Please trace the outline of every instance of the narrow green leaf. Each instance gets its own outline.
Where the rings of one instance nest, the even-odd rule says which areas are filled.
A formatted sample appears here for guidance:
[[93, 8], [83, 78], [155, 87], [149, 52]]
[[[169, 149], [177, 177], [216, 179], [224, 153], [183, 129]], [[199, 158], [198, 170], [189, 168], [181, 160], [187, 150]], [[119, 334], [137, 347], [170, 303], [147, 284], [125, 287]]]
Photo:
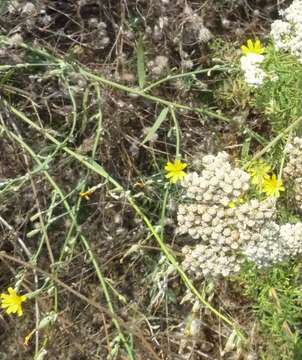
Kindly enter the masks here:
[[145, 71], [144, 57], [144, 53], [143, 40], [141, 35], [137, 44], [137, 70], [139, 86], [142, 89], [144, 87], [146, 74]]
[[243, 143], [241, 153], [241, 158], [244, 159], [248, 159], [249, 155], [251, 141], [251, 137], [248, 137]]
[[151, 139], [159, 128], [164, 120], [165, 120], [169, 110], [169, 108], [167, 107], [163, 109], [157, 118], [152, 127], [151, 127], [143, 141], [142, 141], [140, 145], [142, 145]]

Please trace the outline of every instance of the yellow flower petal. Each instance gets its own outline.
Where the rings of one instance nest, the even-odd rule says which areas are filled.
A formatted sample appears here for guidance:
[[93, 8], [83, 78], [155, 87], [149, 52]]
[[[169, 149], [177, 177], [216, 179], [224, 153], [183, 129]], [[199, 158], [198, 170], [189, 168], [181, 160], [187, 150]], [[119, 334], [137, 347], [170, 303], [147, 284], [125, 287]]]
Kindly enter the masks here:
[[9, 287], [8, 290], [9, 295], [15, 296], [16, 294], [15, 290], [13, 288]]
[[249, 50], [244, 44], [243, 46], [242, 44], [241, 49], [244, 55], [245, 53], [245, 55], [248, 54]]
[[11, 306], [10, 303], [3, 303], [2, 302], [1, 307], [5, 309], [6, 308]]
[[26, 337], [25, 335], [24, 341], [24, 345], [27, 346], [29, 345], [29, 342], [33, 335], [35, 334], [36, 330], [37, 329], [33, 329]]
[[93, 190], [89, 189], [91, 190], [89, 190], [82, 192], [79, 193], [80, 197], [86, 199], [84, 200], [89, 200], [91, 195], [93, 194]]
[[254, 46], [254, 49], [257, 54], [262, 54], [264, 52], [264, 48], [262, 48], [261, 43], [259, 39], [257, 39]]
[[22, 307], [18, 307], [17, 312], [17, 314], [20, 318], [23, 314], [23, 312]]
[[252, 50], [253, 48], [253, 43], [251, 39], [248, 39], [247, 42], [248, 48]]
[[241, 49], [244, 55], [247, 55], [251, 53], [258, 54], [262, 54], [265, 50], [262, 46], [260, 40], [258, 39], [256, 39], [255, 43], [250, 39], [248, 39], [247, 42], [247, 46], [243, 45], [242, 44]]
[[165, 170], [169, 171], [173, 171], [174, 169], [174, 164], [173, 164], [170, 162], [168, 162], [165, 167]]
[[260, 189], [262, 188], [264, 181], [270, 178], [269, 173], [271, 170], [271, 166], [262, 160], [258, 160], [258, 161], [253, 162], [249, 168], [248, 167], [248, 172], [251, 176], [251, 182]]
[[182, 170], [186, 168], [187, 166], [187, 164], [183, 163], [179, 160], [175, 160], [175, 170]]

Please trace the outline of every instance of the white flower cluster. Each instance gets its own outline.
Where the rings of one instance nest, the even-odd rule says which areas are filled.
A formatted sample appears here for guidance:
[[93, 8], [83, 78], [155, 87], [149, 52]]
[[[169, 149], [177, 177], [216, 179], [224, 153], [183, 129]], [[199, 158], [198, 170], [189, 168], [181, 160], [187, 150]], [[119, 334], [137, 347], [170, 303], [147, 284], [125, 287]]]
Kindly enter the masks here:
[[182, 250], [185, 255], [185, 258], [182, 264], [185, 270], [186, 270], [197, 279], [201, 278], [203, 276], [211, 276], [216, 277], [221, 275], [225, 277], [240, 271], [240, 264], [245, 260], [237, 256], [229, 253], [228, 247], [223, 248], [218, 245], [217, 247], [208, 246], [199, 244], [193, 250], [186, 246]]
[[282, 15], [283, 20], [277, 20], [272, 23], [271, 28], [271, 35], [274, 41], [276, 48], [288, 51], [292, 54], [298, 57], [299, 61], [302, 62], [302, 0], [294, 0], [290, 6], [286, 9], [280, 12], [281, 17]]
[[264, 80], [266, 75], [264, 71], [261, 69], [260, 65], [263, 61], [264, 60], [264, 56], [260, 54], [253, 53], [249, 53], [246, 55], [242, 56], [240, 60], [241, 66], [241, 68], [244, 73], [244, 77], [247, 84], [254, 87], [258, 87], [262, 84]]
[[193, 173], [187, 175], [181, 184], [186, 189], [185, 198], [186, 202], [178, 206], [178, 233], [188, 233], [193, 239], [199, 239], [200, 243], [193, 248], [186, 246], [182, 249], [185, 256], [183, 263], [184, 269], [197, 279], [203, 276], [226, 276], [240, 272], [241, 263], [246, 259], [252, 261], [259, 267], [269, 266], [291, 256], [295, 256], [302, 253], [302, 223], [295, 224], [277, 225], [274, 220], [276, 210], [275, 199], [271, 198], [263, 201], [253, 200], [240, 204], [240, 200], [249, 189], [249, 175], [241, 169], [232, 167], [227, 153], [221, 152], [217, 156], [207, 155], [201, 160], [205, 168], [200, 175]]
[[252, 246], [248, 245], [244, 250], [244, 254], [260, 268], [263, 267], [278, 263], [289, 257], [294, 257], [302, 254], [302, 223], [292, 224], [287, 223], [287, 224], [279, 226], [275, 223], [271, 221], [261, 233], [261, 238], [257, 246]]
[[183, 185], [186, 189], [186, 197], [190, 203], [180, 205], [178, 209], [179, 233], [189, 233], [193, 238], [202, 240], [202, 244], [197, 245], [193, 250], [188, 247], [184, 247], [185, 259], [183, 263], [184, 268], [196, 277], [211, 275], [216, 276], [220, 275], [227, 276], [239, 271], [243, 258], [240, 251], [245, 242], [256, 242], [258, 239], [255, 229], [260, 229], [265, 219], [273, 217], [274, 207], [270, 202], [259, 202], [255, 200], [248, 204], [232, 208], [230, 204], [243, 196], [249, 189], [250, 176], [241, 169], [232, 167], [227, 153], [221, 152], [217, 156], [209, 155], [203, 157], [202, 162], [204, 169], [200, 176], [196, 173], [188, 174], [183, 181]]
[[259, 238], [257, 243], [251, 243], [246, 246], [244, 250], [244, 253], [248, 259], [254, 262], [259, 268], [267, 266], [273, 263], [279, 262], [283, 260], [284, 256], [280, 242], [278, 240], [279, 236], [279, 226], [273, 222], [268, 222], [260, 234], [258, 233]]
[[293, 182], [296, 205], [302, 211], [302, 138], [295, 137], [292, 142], [286, 146], [285, 150], [288, 155], [289, 159], [287, 164], [284, 170], [284, 176], [285, 180]]
[[302, 253], [302, 223], [298, 223], [294, 224], [290, 224], [288, 223], [280, 227], [280, 236], [282, 247], [283, 247], [284, 257], [295, 256], [301, 255]]

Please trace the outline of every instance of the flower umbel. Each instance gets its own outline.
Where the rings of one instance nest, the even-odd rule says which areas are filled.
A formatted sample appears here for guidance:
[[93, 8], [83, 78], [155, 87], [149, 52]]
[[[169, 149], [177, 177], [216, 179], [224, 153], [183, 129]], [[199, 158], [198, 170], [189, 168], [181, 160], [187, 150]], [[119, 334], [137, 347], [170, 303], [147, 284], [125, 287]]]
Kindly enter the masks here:
[[246, 55], [251, 54], [251, 53], [260, 55], [264, 53], [265, 49], [266, 48], [263, 48], [259, 39], [258, 39], [253, 43], [254, 42], [250, 39], [248, 39], [247, 42], [247, 46], [242, 44], [241, 49], [244, 55]]
[[275, 174], [273, 174], [270, 178], [264, 181], [263, 188], [263, 192], [269, 197], [278, 197], [280, 196], [280, 192], [285, 190], [284, 185], [283, 187], [283, 182], [280, 178], [280, 180], [277, 179]]
[[13, 313], [17, 313], [18, 316], [22, 316], [23, 314], [22, 306], [22, 302], [26, 301], [27, 297], [24, 295], [18, 295], [14, 289], [10, 287], [9, 287], [7, 291], [8, 291], [8, 295], [3, 293], [0, 295], [1, 301], [1, 308], [5, 309], [6, 313], [9, 314]]
[[187, 167], [187, 164], [181, 162], [181, 161], [177, 159], [173, 161], [175, 162], [174, 163], [168, 162], [165, 167], [165, 169], [168, 173], [166, 174], [166, 178], [170, 179], [171, 184], [172, 183], [175, 183], [180, 180], [186, 176], [186, 174], [183, 170]]
[[252, 184], [253, 184], [261, 189], [263, 187], [264, 181], [269, 179], [270, 178], [269, 173], [271, 169], [270, 165], [261, 160], [256, 162], [255, 162], [248, 168], [248, 172], [251, 176], [252, 180], [251, 179]]

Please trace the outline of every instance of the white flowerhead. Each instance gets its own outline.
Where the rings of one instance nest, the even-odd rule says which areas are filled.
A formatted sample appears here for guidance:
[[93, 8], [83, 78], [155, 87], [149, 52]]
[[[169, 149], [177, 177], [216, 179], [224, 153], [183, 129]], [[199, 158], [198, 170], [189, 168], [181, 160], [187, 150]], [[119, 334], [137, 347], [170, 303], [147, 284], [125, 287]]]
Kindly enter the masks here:
[[271, 34], [276, 48], [279, 50], [289, 51], [293, 55], [297, 56], [300, 62], [302, 62], [302, 43], [301, 39], [302, 27], [302, 0], [294, 0], [290, 6], [286, 9], [280, 12], [280, 16], [282, 16], [282, 20], [279, 19], [273, 22], [271, 26]]
[[263, 55], [252, 53], [250, 53], [246, 55], [241, 57], [240, 61], [241, 65], [241, 69], [243, 70], [244, 74], [245, 81], [251, 86], [253, 86], [257, 87], [261, 85], [262, 85], [266, 75], [264, 71], [260, 68], [260, 64], [262, 63], [264, 59]]

